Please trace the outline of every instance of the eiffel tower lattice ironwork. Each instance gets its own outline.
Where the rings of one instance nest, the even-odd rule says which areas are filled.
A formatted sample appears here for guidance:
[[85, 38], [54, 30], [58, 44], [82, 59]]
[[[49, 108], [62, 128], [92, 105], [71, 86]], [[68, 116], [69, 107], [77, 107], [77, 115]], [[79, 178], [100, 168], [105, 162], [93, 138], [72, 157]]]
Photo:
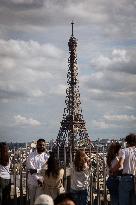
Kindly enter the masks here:
[[87, 146], [90, 142], [84, 119], [83, 120], [82, 110], [80, 107], [81, 103], [80, 99], [79, 84], [78, 76], [77, 55], [76, 51], [77, 45], [77, 39], [74, 37], [73, 32], [73, 27], [74, 23], [72, 21], [72, 33], [68, 43], [69, 49], [69, 53], [70, 55], [68, 59], [68, 66], [67, 81], [68, 87], [66, 90], [66, 98], [65, 102], [66, 106], [64, 109], [63, 120], [62, 118], [61, 124], [57, 138], [57, 144], [59, 147], [63, 147], [65, 145], [71, 146], [73, 152], [76, 146]]

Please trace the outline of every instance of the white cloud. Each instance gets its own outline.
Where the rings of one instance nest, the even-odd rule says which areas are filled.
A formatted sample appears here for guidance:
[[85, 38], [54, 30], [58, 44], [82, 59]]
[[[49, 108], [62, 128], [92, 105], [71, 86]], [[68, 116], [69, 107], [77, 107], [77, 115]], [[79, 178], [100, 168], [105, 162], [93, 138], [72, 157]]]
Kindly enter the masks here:
[[111, 57], [108, 57], [101, 55], [96, 59], [93, 59], [91, 63], [93, 64], [91, 65], [94, 65], [96, 69], [115, 69], [117, 70], [118, 69], [119, 71], [122, 66], [122, 63], [124, 67], [124, 64], [127, 64], [127, 66], [130, 61], [130, 59], [128, 55], [127, 56], [127, 52], [126, 50], [114, 49], [112, 52]]
[[133, 115], [116, 115], [106, 114], [105, 116], [104, 114], [104, 119], [110, 121], [122, 121], [120, 122], [126, 121], [131, 122], [135, 121], [136, 123], [136, 117]]
[[67, 86], [62, 84], [58, 85], [54, 88], [56, 89], [51, 90], [50, 94], [51, 92], [51, 94], [62, 95], [62, 96], [66, 95], [66, 90]]
[[41, 90], [37, 89], [38, 90], [32, 90], [32, 95], [35, 97], [40, 97], [45, 95]]
[[34, 58], [36, 58], [40, 57], [40, 59], [43, 57], [47, 57], [59, 59], [62, 57], [63, 53], [64, 52], [60, 49], [51, 44], [47, 43], [48, 44], [41, 44], [38, 42], [31, 40], [26, 42], [21, 40], [8, 40], [8, 41], [0, 39], [0, 47], [1, 45], [0, 55], [4, 55], [2, 54], [6, 53], [6, 56], [17, 57], [22, 58], [20, 59], [24, 58], [28, 59], [30, 56]]
[[93, 128], [95, 128], [96, 130], [96, 128], [100, 129], [104, 129], [117, 128], [120, 126], [115, 124], [114, 124], [103, 121], [105, 120], [102, 120], [98, 121], [100, 120], [96, 121], [98, 120], [93, 120], [91, 123]]
[[[0, 55], [0, 88], [1, 92], [0, 96], [1, 100], [9, 98], [11, 99], [18, 96], [18, 98], [31, 97], [41, 97], [45, 95], [45, 92], [50, 92], [53, 86], [52, 81], [54, 78], [54, 72], [56, 80], [60, 78], [59, 72], [63, 69], [64, 61], [60, 60], [63, 56], [63, 51], [53, 45], [49, 44], [42, 44], [42, 45], [37, 42], [33, 41], [29, 41], [25, 42], [26, 41], [12, 40], [7, 41], [0, 39], [0, 48], [1, 46]], [[3, 94], [7, 92], [9, 94]], [[63, 70], [62, 73], [63, 75]]]
[[41, 125], [41, 123], [39, 121], [32, 118], [28, 118], [20, 115], [16, 115], [15, 117], [14, 115], [15, 122], [17, 126], [29, 126], [36, 127]]

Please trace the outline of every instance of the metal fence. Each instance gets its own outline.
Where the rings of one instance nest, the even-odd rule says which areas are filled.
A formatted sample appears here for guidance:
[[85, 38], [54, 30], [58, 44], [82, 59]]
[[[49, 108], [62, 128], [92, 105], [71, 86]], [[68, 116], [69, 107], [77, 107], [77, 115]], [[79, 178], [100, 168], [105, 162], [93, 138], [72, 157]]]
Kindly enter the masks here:
[[[106, 179], [108, 175], [105, 161], [106, 155], [105, 150], [101, 151], [100, 152], [99, 147], [96, 147], [95, 151], [90, 147], [88, 148], [84, 148], [85, 151], [90, 158], [91, 163], [90, 170], [90, 186], [88, 187], [89, 197], [89, 204], [92, 205], [109, 205], [110, 203], [110, 199], [108, 191], [106, 187]], [[27, 179], [28, 175], [27, 173], [25, 164], [28, 153], [28, 152], [29, 151], [20, 149], [21, 150], [18, 150], [19, 155], [18, 160], [11, 160], [13, 161], [11, 169], [11, 177], [12, 181], [11, 190], [11, 199], [14, 205], [29, 205], [29, 197], [27, 185]], [[70, 186], [70, 168], [68, 164], [67, 163], [67, 158], [71, 159], [70, 160], [70, 163], [72, 163], [72, 155], [71, 151], [67, 153], [67, 147], [64, 147], [64, 158], [63, 162], [64, 174], [64, 186], [66, 191], [69, 192]], [[60, 154], [58, 147], [58, 159]], [[15, 156], [15, 154], [12, 155]]]

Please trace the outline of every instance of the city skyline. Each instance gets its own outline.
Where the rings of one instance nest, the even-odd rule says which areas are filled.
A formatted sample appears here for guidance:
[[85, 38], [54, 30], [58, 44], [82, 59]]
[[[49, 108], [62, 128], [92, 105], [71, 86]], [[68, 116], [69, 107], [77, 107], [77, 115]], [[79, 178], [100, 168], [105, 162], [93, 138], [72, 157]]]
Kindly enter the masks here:
[[74, 20], [74, 35], [78, 40], [77, 52], [78, 72], [81, 106], [86, 125], [90, 138], [94, 140], [98, 138], [120, 138], [124, 137], [131, 132], [136, 132], [136, 38], [136, 1], [120, 0], [107, 2], [107, 0], [85, 0], [84, 2], [75, 0], [5, 0], [0, 1], [0, 110], [0, 133], [1, 141], [26, 142], [38, 139], [39, 138], [56, 139], [59, 129], [65, 105], [65, 100], [67, 84], [67, 76], [69, 52], [67, 43], [71, 35], [71, 21]]

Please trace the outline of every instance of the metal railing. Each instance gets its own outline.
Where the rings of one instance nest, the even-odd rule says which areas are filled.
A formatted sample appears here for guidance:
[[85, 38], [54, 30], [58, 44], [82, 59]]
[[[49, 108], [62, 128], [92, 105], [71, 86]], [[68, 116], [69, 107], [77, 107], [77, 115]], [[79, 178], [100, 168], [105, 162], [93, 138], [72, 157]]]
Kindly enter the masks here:
[[[88, 187], [89, 197], [89, 204], [92, 205], [108, 205], [109, 203], [109, 196], [108, 191], [106, 187], [107, 170], [105, 160], [105, 153], [103, 148], [103, 152], [99, 152], [99, 147], [97, 147], [94, 153], [91, 147], [88, 148], [84, 148], [85, 151], [90, 158], [91, 163], [90, 170], [90, 186]], [[24, 160], [24, 154], [22, 150], [20, 149], [19, 157], [20, 156], [19, 160], [12, 164], [11, 173], [12, 177], [12, 186], [11, 197], [14, 202], [14, 205], [29, 205], [29, 197], [27, 185], [28, 174], [26, 170], [26, 166], [24, 166], [24, 162], [26, 159]], [[71, 150], [68, 154], [66, 147], [64, 147], [64, 160], [63, 164], [64, 172], [64, 186], [66, 191], [69, 192], [70, 186], [70, 168], [67, 164], [67, 156], [70, 160], [70, 164], [72, 161], [72, 155]], [[58, 159], [60, 154], [58, 149]], [[28, 156], [26, 155], [25, 155], [26, 158]]]

